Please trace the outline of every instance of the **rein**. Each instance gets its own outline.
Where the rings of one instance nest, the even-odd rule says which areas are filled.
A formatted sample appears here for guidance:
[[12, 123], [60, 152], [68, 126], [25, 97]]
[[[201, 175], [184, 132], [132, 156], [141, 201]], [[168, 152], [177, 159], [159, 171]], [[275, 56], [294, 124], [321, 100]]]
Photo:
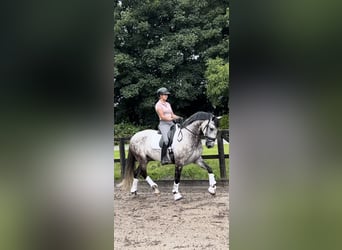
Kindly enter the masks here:
[[[184, 129], [185, 129], [190, 132], [190, 133], [196, 137], [199, 137], [200, 135], [201, 134], [197, 134], [191, 130], [186, 127], [188, 126], [184, 127]], [[181, 128], [178, 134], [178, 138], [177, 139], [179, 143], [183, 138], [182, 130]], [[206, 139], [207, 138], [209, 140], [215, 141], [214, 140], [217, 138], [212, 138], [206, 135], [204, 135]], [[208, 128], [210, 121], [210, 119], [209, 119], [207, 124], [204, 129], [207, 129], [208, 132]], [[180, 140], [179, 137], [180, 133], [182, 137], [181, 138]]]
[[195, 136], [196, 137], [200, 136], [198, 135], [200, 134], [197, 134], [191, 130], [186, 127], [183, 128], [185, 129]]

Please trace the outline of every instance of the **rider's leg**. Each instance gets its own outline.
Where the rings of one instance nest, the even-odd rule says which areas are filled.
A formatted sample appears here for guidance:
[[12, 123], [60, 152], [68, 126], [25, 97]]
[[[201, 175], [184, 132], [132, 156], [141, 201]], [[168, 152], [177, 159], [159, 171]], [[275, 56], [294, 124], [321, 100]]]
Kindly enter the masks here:
[[161, 150], [161, 164], [163, 165], [168, 164], [172, 163], [171, 162], [167, 154], [167, 152], [168, 146], [164, 143]]
[[161, 164], [163, 165], [172, 163], [168, 156], [167, 154], [167, 150], [169, 142], [168, 136], [167, 136], [170, 126], [170, 124], [165, 122], [160, 122], [159, 126], [159, 130], [160, 130], [162, 135], [163, 141], [164, 142], [161, 149]]

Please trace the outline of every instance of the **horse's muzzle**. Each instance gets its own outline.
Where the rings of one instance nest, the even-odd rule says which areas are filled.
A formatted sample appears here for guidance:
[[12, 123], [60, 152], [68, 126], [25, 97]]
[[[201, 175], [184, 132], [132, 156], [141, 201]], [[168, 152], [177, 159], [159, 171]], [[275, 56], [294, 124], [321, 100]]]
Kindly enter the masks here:
[[215, 145], [214, 141], [210, 140], [207, 140], [206, 142], [206, 146], [207, 148], [211, 148], [214, 147], [214, 143]]

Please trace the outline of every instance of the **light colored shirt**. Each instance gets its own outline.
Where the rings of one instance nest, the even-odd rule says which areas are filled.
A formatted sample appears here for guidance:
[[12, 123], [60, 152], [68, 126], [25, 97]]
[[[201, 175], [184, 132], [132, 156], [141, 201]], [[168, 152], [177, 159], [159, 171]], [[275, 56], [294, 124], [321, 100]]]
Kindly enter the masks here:
[[[156, 109], [161, 108], [164, 115], [165, 116], [166, 116], [170, 118], [171, 118], [173, 113], [170, 103], [166, 102], [163, 102], [159, 100], [155, 105], [155, 110], [158, 110]], [[159, 116], [160, 120], [162, 119]]]

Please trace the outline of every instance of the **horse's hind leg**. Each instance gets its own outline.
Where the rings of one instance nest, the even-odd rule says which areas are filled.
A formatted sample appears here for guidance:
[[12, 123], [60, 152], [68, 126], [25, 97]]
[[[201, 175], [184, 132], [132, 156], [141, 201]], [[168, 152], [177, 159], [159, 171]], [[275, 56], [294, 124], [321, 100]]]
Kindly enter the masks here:
[[158, 188], [158, 186], [148, 175], [145, 179], [147, 182], [151, 187], [154, 191], [155, 194], [160, 194], [160, 192]]
[[160, 192], [158, 188], [158, 186], [147, 174], [147, 169], [146, 171], [147, 164], [141, 167], [141, 174], [154, 191], [155, 194], [160, 194]]
[[138, 186], [138, 180], [139, 182], [138, 178], [141, 173], [141, 166], [139, 163], [139, 165], [135, 171], [134, 172], [134, 177], [133, 182], [131, 188], [131, 193], [136, 195], [137, 194]]

